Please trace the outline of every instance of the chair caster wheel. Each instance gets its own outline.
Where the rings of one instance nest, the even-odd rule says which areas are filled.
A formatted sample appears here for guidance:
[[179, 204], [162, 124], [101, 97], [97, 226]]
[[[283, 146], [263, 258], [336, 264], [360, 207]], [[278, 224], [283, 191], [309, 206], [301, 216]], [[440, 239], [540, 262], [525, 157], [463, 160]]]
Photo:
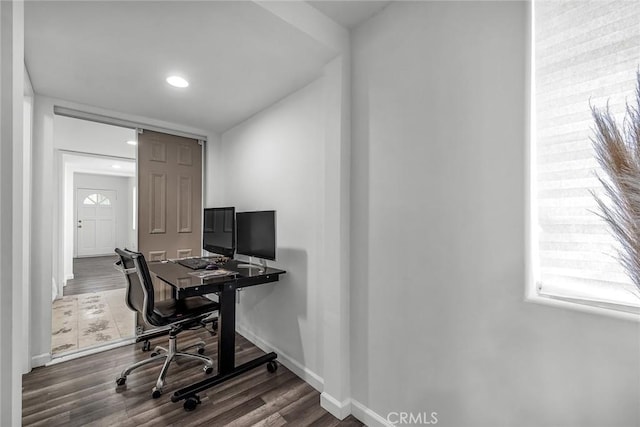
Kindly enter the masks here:
[[150, 355], [150, 357], [154, 357], [158, 355], [160, 353], [154, 352], [153, 351]]
[[267, 368], [268, 372], [272, 373], [276, 372], [278, 368], [278, 364], [274, 361], [271, 361], [267, 363]]
[[202, 348], [198, 348], [197, 353], [201, 355], [203, 355], [205, 352], [204, 348], [200, 347]]
[[116, 379], [116, 384], [119, 386], [121, 386], [125, 384], [126, 382], [126, 377], [120, 377]]
[[143, 342], [142, 351], [147, 352], [145, 351], [150, 351], [151, 347], [151, 345], [149, 341], [147, 340]]
[[183, 405], [184, 410], [188, 412], [192, 411], [196, 409], [197, 405], [201, 403], [200, 399], [198, 396], [194, 396], [186, 399]]
[[205, 366], [204, 370], [205, 374], [211, 374], [213, 372], [213, 368], [208, 366]]
[[152, 398], [157, 399], [162, 395], [161, 390], [159, 390], [154, 387], [153, 391], [152, 392]]

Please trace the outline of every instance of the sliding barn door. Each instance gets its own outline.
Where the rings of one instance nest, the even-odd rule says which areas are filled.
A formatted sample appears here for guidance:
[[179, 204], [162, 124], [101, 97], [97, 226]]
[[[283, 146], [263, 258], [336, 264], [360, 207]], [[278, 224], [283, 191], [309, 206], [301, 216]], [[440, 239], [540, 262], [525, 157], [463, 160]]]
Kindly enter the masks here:
[[[138, 139], [138, 247], [148, 261], [161, 260], [201, 255], [202, 169], [202, 148], [197, 140], [144, 130]], [[167, 286], [156, 283], [156, 298], [165, 299], [170, 291]]]

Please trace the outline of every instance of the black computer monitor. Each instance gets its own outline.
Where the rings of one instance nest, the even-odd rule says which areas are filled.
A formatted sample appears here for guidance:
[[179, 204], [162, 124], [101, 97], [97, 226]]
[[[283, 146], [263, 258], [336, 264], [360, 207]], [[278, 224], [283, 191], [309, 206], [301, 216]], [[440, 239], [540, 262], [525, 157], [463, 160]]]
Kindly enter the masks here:
[[237, 238], [237, 253], [240, 254], [272, 261], [276, 261], [276, 214], [274, 210], [268, 211], [238, 212], [236, 216]]
[[233, 257], [235, 249], [235, 207], [222, 207], [220, 208], [208, 208], [204, 209], [203, 240], [203, 247], [206, 251], [222, 255], [228, 257]]

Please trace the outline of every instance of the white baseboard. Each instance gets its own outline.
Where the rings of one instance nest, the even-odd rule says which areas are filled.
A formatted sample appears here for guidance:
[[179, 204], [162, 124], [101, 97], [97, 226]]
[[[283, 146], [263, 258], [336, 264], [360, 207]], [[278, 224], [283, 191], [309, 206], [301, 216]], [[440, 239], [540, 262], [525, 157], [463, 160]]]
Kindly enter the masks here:
[[278, 361], [294, 373], [321, 393], [321, 406], [337, 418], [342, 420], [351, 414], [367, 426], [372, 427], [395, 427], [389, 422], [383, 417], [356, 400], [350, 399], [340, 402], [327, 393], [323, 392], [324, 382], [323, 378], [307, 368], [277, 348], [256, 335], [247, 329], [244, 325], [236, 324], [236, 330], [248, 340], [265, 352], [276, 352], [278, 355]]
[[277, 353], [279, 362], [318, 391], [322, 393], [324, 386], [324, 379], [276, 347], [265, 341], [261, 338], [257, 336], [242, 325], [236, 323], [236, 328], [237, 332], [265, 352], [273, 352]]
[[341, 420], [343, 420], [351, 414], [351, 399], [347, 399], [342, 402], [340, 402], [326, 392], [322, 392], [320, 397], [320, 401], [321, 407], [325, 409], [335, 417]]
[[44, 353], [39, 355], [33, 356], [31, 360], [31, 364], [32, 368], [43, 366], [44, 366], [51, 361], [51, 354], [49, 353]]
[[378, 414], [361, 403], [354, 399], [351, 399], [351, 412], [353, 416], [362, 422], [369, 427], [393, 427], [395, 426], [385, 418]]

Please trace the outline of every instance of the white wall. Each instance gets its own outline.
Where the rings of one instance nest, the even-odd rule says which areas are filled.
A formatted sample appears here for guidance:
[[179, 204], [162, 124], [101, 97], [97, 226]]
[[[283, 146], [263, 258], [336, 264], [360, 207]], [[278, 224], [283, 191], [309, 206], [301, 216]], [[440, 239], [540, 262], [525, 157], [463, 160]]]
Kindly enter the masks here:
[[[74, 207], [77, 206], [77, 191], [81, 188], [85, 188], [108, 190], [112, 190], [116, 192], [116, 226], [115, 247], [123, 248], [128, 246], [129, 236], [129, 227], [132, 207], [129, 195], [129, 184], [130, 178], [126, 177], [121, 177], [75, 173], [74, 176], [74, 189], [72, 197], [74, 198]], [[74, 209], [73, 224], [77, 224], [77, 209]], [[74, 227], [74, 242], [77, 242], [77, 228], [78, 227]], [[79, 256], [77, 255], [77, 243], [74, 246], [74, 257]]]
[[635, 322], [525, 303], [525, 186], [527, 123], [528, 4], [524, 2], [396, 2], [354, 32], [352, 41], [353, 59], [352, 247], [351, 342], [352, 391], [358, 415], [368, 407], [384, 419], [390, 411], [437, 412], [438, 426], [631, 426], [640, 424], [640, 363], [639, 326]]
[[221, 137], [217, 135], [213, 138], [209, 138], [205, 146], [204, 177], [203, 187], [204, 203], [204, 207], [223, 206], [221, 205], [224, 195], [224, 161], [222, 158], [222, 150]]
[[131, 129], [56, 115], [54, 118], [55, 127], [54, 138], [54, 144], [57, 149], [79, 152], [134, 159], [136, 156], [136, 147], [125, 143], [129, 140], [136, 140], [136, 133], [134, 129]]
[[137, 177], [129, 177], [127, 180], [127, 197], [129, 201], [129, 212], [127, 215], [127, 227], [128, 231], [127, 236], [127, 240], [125, 246], [127, 248], [136, 251], [137, 249]]
[[62, 244], [63, 250], [62, 255], [64, 267], [63, 268], [63, 275], [58, 282], [58, 287], [55, 294], [52, 299], [55, 299], [63, 296], [63, 287], [67, 281], [74, 278], [73, 261], [76, 251], [76, 229], [75, 231], [76, 224], [74, 220], [76, 215], [74, 182], [74, 165], [66, 161], [67, 155], [63, 154], [61, 157], [63, 178], [61, 189], [63, 199], [63, 213], [61, 218], [62, 238]]
[[24, 74], [24, 6], [23, 2], [5, 1], [0, 3], [0, 202], [0, 281], [2, 288], [0, 299], [0, 388], [0, 426], [20, 426], [22, 404], [20, 391], [23, 367], [24, 345], [22, 325], [23, 289], [27, 283], [23, 275], [24, 251], [24, 241], [29, 236], [25, 232], [28, 228], [28, 220], [25, 215], [22, 192], [28, 184], [22, 167], [28, 155], [28, 149], [24, 144], [23, 134], [24, 128], [23, 122], [25, 85]]
[[277, 262], [269, 264], [286, 269], [287, 273], [277, 283], [247, 289], [241, 292], [238, 310], [238, 329], [250, 338], [255, 338], [278, 350], [280, 358], [288, 359], [306, 369], [310, 382], [321, 381], [322, 373], [322, 292], [323, 266], [321, 262], [323, 249], [324, 181], [324, 92], [323, 79], [319, 79], [222, 135], [220, 147], [215, 151], [219, 157], [214, 167], [221, 173], [224, 185], [220, 187], [219, 198], [214, 198], [216, 205], [234, 205], [237, 211], [276, 209], [277, 213]]
[[[23, 185], [21, 190], [22, 196], [21, 204], [23, 217], [30, 219], [32, 214], [31, 207], [31, 196], [32, 192], [31, 175], [32, 151], [33, 118], [34, 110], [34, 93], [32, 83], [25, 65], [24, 68], [24, 84], [23, 119], [24, 123], [23, 130], [23, 161], [21, 166], [22, 172]], [[23, 283], [22, 308], [21, 312], [22, 318], [22, 337], [29, 336], [31, 328], [30, 317], [30, 288], [31, 280], [30, 276], [31, 268], [31, 222], [27, 220], [23, 222], [22, 273]], [[28, 373], [31, 369], [31, 352], [29, 340], [23, 340], [24, 344], [23, 363], [23, 373]]]
[[54, 242], [53, 233], [55, 223], [52, 214], [52, 207], [54, 203], [55, 176], [53, 172], [54, 157], [53, 144], [53, 104], [36, 94], [34, 110], [34, 120], [32, 177], [33, 187], [31, 253], [32, 268], [31, 275], [32, 284], [31, 289], [31, 335], [32, 366], [41, 366], [49, 360], [51, 334], [51, 302], [54, 278], [53, 265]]

